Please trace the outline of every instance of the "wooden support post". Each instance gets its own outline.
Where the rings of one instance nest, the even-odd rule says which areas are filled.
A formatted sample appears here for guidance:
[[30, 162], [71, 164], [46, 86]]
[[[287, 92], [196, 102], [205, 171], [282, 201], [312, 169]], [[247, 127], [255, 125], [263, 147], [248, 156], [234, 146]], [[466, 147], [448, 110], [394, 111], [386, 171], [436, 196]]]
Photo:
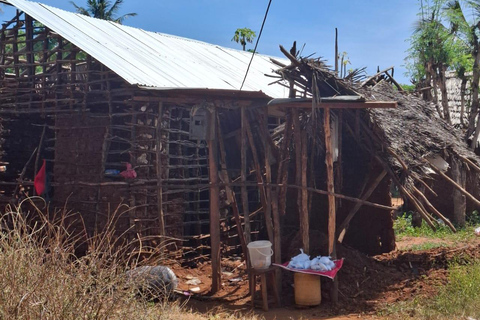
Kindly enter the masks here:
[[[355, 206], [352, 208], [347, 216], [340, 226], [339, 229], [339, 235], [338, 240], [341, 244], [342, 243], [350, 222], [358, 211], [362, 205], [363, 204], [357, 202]], [[380, 183], [386, 175], [388, 173], [384, 170], [383, 169], [379, 176], [375, 179], [369, 189], [361, 195], [361, 199], [363, 200], [367, 200], [375, 190]]]
[[[334, 194], [334, 181], [333, 158], [332, 142], [331, 135], [330, 112], [330, 108], [324, 108], [324, 121], [325, 143], [325, 151], [327, 174], [327, 191], [329, 192], [328, 199], [328, 255], [335, 259], [336, 257], [336, 206], [335, 208], [336, 203]], [[338, 276], [334, 278], [331, 293], [333, 304], [338, 304]]]
[[209, 126], [208, 149], [209, 168], [210, 188], [210, 224], [211, 246], [212, 285], [211, 288], [211, 293], [215, 293], [219, 291], [221, 286], [221, 270], [220, 247], [220, 212], [218, 175], [217, 152], [217, 142], [215, 138], [216, 126], [216, 110], [210, 110]]
[[444, 221], [447, 226], [454, 232], [457, 232], [456, 229], [450, 221], [436, 209], [426, 197], [418, 188], [415, 187], [413, 188], [416, 194], [424, 201], [425, 205], [443, 221]]
[[419, 178], [418, 178], [414, 176], [413, 175], [414, 180], [423, 185], [423, 187], [427, 190], [433, 195], [436, 197], [438, 197], [438, 194], [424, 181]]
[[161, 140], [162, 136], [162, 131], [163, 109], [163, 103], [159, 102], [158, 108], [158, 112], [156, 128], [156, 167], [157, 189], [157, 205], [159, 217], [159, 224], [160, 234], [163, 238], [165, 235], [165, 221], [163, 209], [163, 185], [162, 168], [163, 170], [162, 161], [162, 144]]
[[[271, 186], [272, 180], [272, 176], [270, 160], [272, 156], [271, 147], [267, 140], [265, 142], [265, 161], [267, 190], [267, 201], [271, 202], [271, 207], [273, 230], [273, 248], [274, 254], [273, 259], [275, 263], [280, 264], [282, 263], [281, 252], [281, 228], [279, 211], [277, 187], [274, 191]], [[265, 107], [263, 116], [264, 116], [263, 126], [264, 128], [263, 132], [266, 137], [264, 137], [264, 140], [271, 139], [268, 130], [268, 109], [269, 108]], [[281, 272], [275, 272], [275, 281], [277, 287], [281, 287]]]
[[12, 52], [14, 60], [15, 71], [15, 75], [17, 79], [20, 75], [19, 63], [18, 44], [18, 37], [19, 29], [21, 26], [20, 17], [19, 19], [20, 13], [19, 9], [18, 11], [17, 9], [17, 15], [18, 19], [17, 20], [14, 28], [13, 29], [14, 34], [13, 37]]
[[[460, 227], [464, 227], [466, 223], [466, 197], [458, 189], [454, 189], [452, 194], [453, 198], [453, 220], [456, 225]], [[451, 174], [452, 178], [457, 184], [463, 188], [465, 188], [466, 184], [466, 172], [462, 161], [453, 156], [450, 157], [451, 167]]]
[[338, 30], [339, 29], [335, 28], [335, 74], [338, 78], [339, 74], [338, 70], [339, 68], [338, 61], [339, 57], [338, 52]]
[[249, 209], [248, 192], [246, 184], [247, 180], [246, 171], [247, 173], [247, 135], [245, 122], [249, 121], [246, 117], [246, 107], [242, 105], [241, 110], [241, 176], [240, 176], [242, 184], [241, 189], [242, 204], [244, 221], [245, 225], [244, 229], [245, 235], [245, 240], [247, 244], [251, 242], [251, 230], [249, 213]]
[[[27, 68], [28, 73], [27, 71], [28, 76], [33, 76], [35, 73], [35, 66], [34, 68], [35, 58], [33, 52], [34, 51], [33, 34], [33, 20], [29, 15], [25, 13], [25, 37], [26, 55], [28, 67]], [[35, 79], [31, 78], [32, 84], [32, 86], [35, 82]]]
[[464, 161], [467, 165], [478, 173], [480, 173], [480, 167], [467, 158], [460, 155], [457, 155], [458, 157]]
[[266, 194], [264, 180], [262, 174], [260, 163], [255, 143], [249, 122], [250, 121], [246, 121], [245, 125], [250, 146], [254, 162], [256, 175], [257, 176], [257, 180], [259, 184], [260, 198], [264, 212], [266, 227], [268, 236], [270, 241], [273, 242], [273, 225], [271, 215], [271, 206], [268, 202]]
[[226, 162], [226, 152], [225, 145], [223, 139], [223, 135], [221, 129], [220, 120], [217, 113], [217, 135], [218, 143], [220, 150], [220, 163], [222, 171], [223, 182], [226, 183], [225, 190], [226, 188], [227, 198], [231, 204], [238, 235], [242, 248], [243, 252], [247, 266], [249, 262], [247, 245], [240, 217], [237, 200], [234, 192], [230, 186], [231, 180], [228, 174]]
[[30, 157], [23, 168], [20, 174], [18, 180], [17, 178], [17, 183], [16, 187], [12, 196], [15, 197], [20, 188], [20, 185], [23, 180], [26, 173], [28, 167], [38, 149], [38, 148], [39, 147], [35, 148]]
[[472, 195], [454, 181], [439, 169], [434, 165], [431, 163], [429, 163], [431, 168], [448, 182], [457, 190], [461, 192], [463, 194], [474, 203], [477, 208], [480, 208], [480, 201], [478, 200]]
[[301, 188], [302, 186], [301, 195], [301, 224], [304, 226], [300, 228], [306, 232], [301, 234], [307, 237], [303, 239], [304, 243], [308, 244], [305, 248], [306, 252], [309, 252], [309, 228], [310, 221], [309, 216], [308, 193], [307, 186], [308, 161], [307, 146], [308, 148], [307, 139], [307, 134], [304, 129], [301, 133]]
[[379, 156], [375, 155], [375, 158], [382, 166], [387, 172], [392, 179], [394, 183], [398, 186], [399, 190], [405, 198], [412, 202], [415, 207], [422, 217], [433, 230], [437, 230], [435, 226], [429, 217], [428, 213], [424, 211], [424, 210], [419, 202], [401, 183], [398, 178], [392, 170]]
[[289, 150], [292, 134], [292, 118], [291, 111], [287, 111], [285, 124], [284, 137], [281, 148], [279, 154], [279, 160], [277, 176], [277, 184], [282, 184], [283, 186], [277, 188], [278, 192], [278, 206], [279, 214], [283, 216], [286, 212], [286, 203], [287, 189], [286, 187], [288, 180], [289, 165], [290, 161]]
[[309, 254], [309, 229], [308, 204], [308, 200], [305, 204], [305, 209], [303, 200], [304, 196], [304, 192], [303, 188], [305, 188], [308, 186], [302, 184], [303, 179], [302, 171], [307, 169], [303, 167], [303, 151], [305, 151], [304, 155], [306, 158], [306, 149], [304, 150], [302, 146], [302, 131], [300, 123], [299, 114], [298, 109], [293, 109], [292, 113], [294, 129], [295, 157], [295, 183], [297, 186], [301, 186], [302, 189], [299, 189], [297, 195], [297, 203], [300, 226], [300, 233], [302, 241], [302, 247], [305, 253]]
[[324, 112], [324, 121], [325, 143], [326, 156], [327, 178], [327, 191], [333, 194], [329, 194], [328, 199], [328, 206], [329, 210], [328, 219], [328, 254], [335, 258], [336, 254], [334, 251], [334, 245], [336, 241], [335, 235], [336, 229], [336, 215], [335, 200], [335, 196], [333, 196], [334, 190], [334, 182], [333, 161], [332, 142], [331, 137], [330, 114], [330, 109], [325, 107]]

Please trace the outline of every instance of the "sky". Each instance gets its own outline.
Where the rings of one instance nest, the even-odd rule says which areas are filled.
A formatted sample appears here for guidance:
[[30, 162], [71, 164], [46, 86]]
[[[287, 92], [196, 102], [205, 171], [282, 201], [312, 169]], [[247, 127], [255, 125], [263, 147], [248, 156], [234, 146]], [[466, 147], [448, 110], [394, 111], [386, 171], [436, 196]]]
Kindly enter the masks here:
[[[339, 33], [339, 52], [347, 52], [351, 64], [346, 69], [367, 67], [367, 74], [374, 74], [379, 66], [381, 70], [391, 66], [395, 66], [395, 78], [399, 83], [410, 84], [409, 78], [405, 74], [404, 59], [409, 46], [407, 39], [411, 36], [419, 7], [419, 0], [273, 0], [257, 50], [261, 54], [283, 57], [279, 49], [280, 44], [289, 50], [295, 40], [299, 49], [303, 48], [302, 56], [324, 57], [330, 65], [334, 65], [334, 51], [335, 27]], [[139, 15], [127, 19], [123, 24], [142, 29], [185, 37], [223, 46], [240, 49], [240, 45], [231, 40], [236, 29], [246, 27], [259, 32], [269, 0], [125, 0], [118, 14], [134, 12]], [[42, 3], [69, 11], [76, 11], [68, 0], [40, 0]], [[4, 6], [0, 18], [1, 22], [10, 20], [15, 15], [12, 7]], [[76, 5], [85, 6], [87, 0], [75, 0]], [[247, 45], [247, 49], [254, 47], [254, 43]]]

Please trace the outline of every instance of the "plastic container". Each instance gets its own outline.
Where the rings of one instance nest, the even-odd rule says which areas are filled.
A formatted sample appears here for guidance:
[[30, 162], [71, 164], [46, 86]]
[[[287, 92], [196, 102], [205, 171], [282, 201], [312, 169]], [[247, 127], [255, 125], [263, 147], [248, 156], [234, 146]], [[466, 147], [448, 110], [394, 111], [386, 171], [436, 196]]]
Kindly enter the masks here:
[[295, 303], [300, 306], [318, 306], [321, 302], [321, 287], [320, 276], [295, 272], [294, 275], [294, 287]]
[[250, 242], [247, 246], [249, 251], [251, 266], [255, 269], [267, 269], [271, 264], [271, 256], [273, 255], [272, 244], [270, 241], [262, 240], [260, 241], [256, 241]]

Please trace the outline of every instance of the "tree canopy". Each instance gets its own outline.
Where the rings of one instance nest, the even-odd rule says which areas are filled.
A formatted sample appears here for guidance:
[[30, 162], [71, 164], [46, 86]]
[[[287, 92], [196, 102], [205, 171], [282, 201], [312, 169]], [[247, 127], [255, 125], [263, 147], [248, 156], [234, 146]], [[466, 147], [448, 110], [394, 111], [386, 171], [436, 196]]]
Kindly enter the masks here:
[[234, 35], [231, 41], [233, 41], [242, 45], [243, 51], [245, 51], [247, 42], [251, 44], [256, 37], [256, 33], [252, 30], [248, 28], [240, 28], [236, 30]]
[[116, 22], [121, 24], [125, 19], [129, 17], [136, 16], [136, 13], [128, 13], [118, 17], [117, 16], [118, 11], [124, 0], [116, 0], [113, 4], [108, 0], [87, 0], [87, 8], [79, 6], [74, 2], [70, 1], [75, 8], [78, 13], [100, 19]]

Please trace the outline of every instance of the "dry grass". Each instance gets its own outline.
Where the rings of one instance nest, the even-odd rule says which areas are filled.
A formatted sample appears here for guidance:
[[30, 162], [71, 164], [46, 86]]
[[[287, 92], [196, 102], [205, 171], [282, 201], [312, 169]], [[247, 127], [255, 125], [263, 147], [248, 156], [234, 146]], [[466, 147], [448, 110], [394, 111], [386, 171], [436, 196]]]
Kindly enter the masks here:
[[86, 239], [82, 236], [69, 234], [65, 225], [67, 215], [61, 214], [58, 219], [48, 220], [40, 210], [36, 210], [33, 215], [25, 215], [18, 207], [3, 214], [0, 218], [0, 305], [0, 319], [123, 319], [185, 319], [189, 320], [212, 319], [255, 319], [255, 317], [244, 317], [222, 313], [202, 315], [186, 311], [183, 306], [165, 299], [162, 303], [153, 303], [139, 295], [137, 289], [129, 285], [125, 273], [126, 269], [137, 264], [135, 253], [127, 254], [125, 247], [113, 245], [113, 223], [108, 226], [106, 230], [87, 241], [88, 253], [81, 257], [75, 257], [74, 248]]

